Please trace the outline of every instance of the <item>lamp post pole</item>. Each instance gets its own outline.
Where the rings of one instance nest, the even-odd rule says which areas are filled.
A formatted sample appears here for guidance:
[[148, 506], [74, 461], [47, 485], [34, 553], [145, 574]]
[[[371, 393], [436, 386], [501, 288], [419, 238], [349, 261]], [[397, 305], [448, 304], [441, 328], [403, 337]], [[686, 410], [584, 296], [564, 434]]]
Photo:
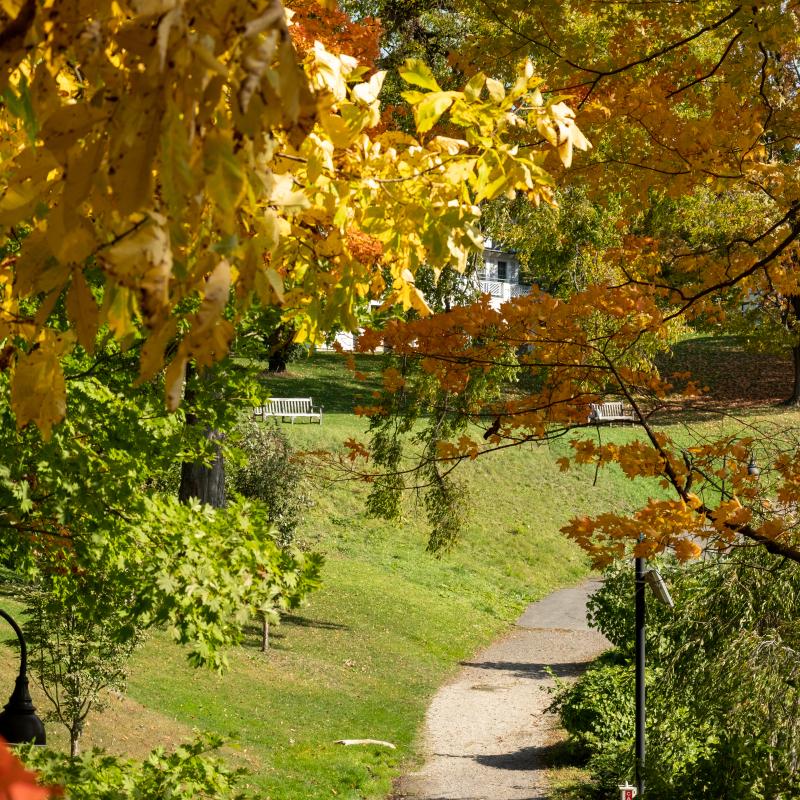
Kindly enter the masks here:
[[645, 680], [645, 634], [646, 612], [645, 579], [645, 559], [641, 557], [635, 557], [635, 564], [635, 776], [638, 798], [644, 794], [644, 773], [646, 744], [645, 731], [645, 701], [646, 697]]
[[45, 730], [42, 722], [37, 716], [29, 693], [27, 675], [27, 648], [20, 628], [13, 618], [6, 612], [0, 608], [0, 616], [10, 624], [18, 639], [20, 647], [20, 668], [11, 697], [0, 714], [0, 734], [10, 745], [33, 741], [36, 745], [44, 745], [46, 741]]

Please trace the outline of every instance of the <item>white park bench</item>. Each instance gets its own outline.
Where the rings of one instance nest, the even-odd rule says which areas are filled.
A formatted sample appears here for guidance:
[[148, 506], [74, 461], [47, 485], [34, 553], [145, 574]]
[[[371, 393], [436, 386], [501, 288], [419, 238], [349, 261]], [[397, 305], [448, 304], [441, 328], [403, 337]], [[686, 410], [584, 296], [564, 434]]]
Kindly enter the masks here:
[[313, 406], [311, 398], [270, 398], [265, 404], [254, 409], [254, 417], [263, 419], [269, 416], [279, 417], [283, 420], [290, 418], [293, 424], [295, 417], [308, 417], [310, 422], [315, 419], [321, 424], [323, 406]]
[[590, 413], [588, 419], [588, 423], [598, 425], [603, 423], [626, 422], [632, 423], [636, 421], [631, 413], [626, 413], [622, 402], [606, 402], [597, 404], [590, 404]]

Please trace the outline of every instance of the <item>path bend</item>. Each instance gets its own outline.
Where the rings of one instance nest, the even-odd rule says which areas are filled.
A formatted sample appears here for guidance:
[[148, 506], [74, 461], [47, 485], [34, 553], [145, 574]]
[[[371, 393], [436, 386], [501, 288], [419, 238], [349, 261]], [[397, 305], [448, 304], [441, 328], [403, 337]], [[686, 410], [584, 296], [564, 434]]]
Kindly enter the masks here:
[[600, 583], [590, 580], [577, 587], [560, 590], [529, 606], [509, 633], [465, 663], [457, 678], [437, 692], [428, 710], [424, 730], [425, 762], [420, 770], [399, 780], [395, 796], [399, 800], [548, 800], [544, 761], [556, 722], [554, 716], [543, 714], [551, 699], [546, 689], [554, 684], [546, 669], [550, 668], [557, 677], [576, 678], [592, 659], [610, 646], [604, 637], [586, 624], [586, 600]]

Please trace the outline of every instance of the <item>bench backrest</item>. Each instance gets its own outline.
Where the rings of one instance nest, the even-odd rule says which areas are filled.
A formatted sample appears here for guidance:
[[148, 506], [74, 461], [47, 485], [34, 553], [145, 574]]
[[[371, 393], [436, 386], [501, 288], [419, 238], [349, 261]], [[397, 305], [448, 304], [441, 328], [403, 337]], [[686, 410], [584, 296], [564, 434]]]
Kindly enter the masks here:
[[279, 415], [306, 414], [312, 413], [312, 398], [269, 398], [264, 405], [255, 409], [256, 415], [264, 414], [277, 416]]
[[271, 398], [267, 403], [267, 410], [273, 413], [283, 413], [287, 414], [298, 413], [307, 413], [311, 411], [312, 402], [312, 398]]
[[627, 420], [633, 421], [634, 419], [631, 413], [625, 411], [623, 403], [618, 401], [612, 401], [610, 402], [595, 404], [590, 404], [589, 422], [608, 420], [612, 421]]
[[606, 416], [623, 416], [624, 413], [623, 408], [623, 402], [612, 401], [599, 404], [594, 404], [593, 409], [597, 415], [601, 417]]

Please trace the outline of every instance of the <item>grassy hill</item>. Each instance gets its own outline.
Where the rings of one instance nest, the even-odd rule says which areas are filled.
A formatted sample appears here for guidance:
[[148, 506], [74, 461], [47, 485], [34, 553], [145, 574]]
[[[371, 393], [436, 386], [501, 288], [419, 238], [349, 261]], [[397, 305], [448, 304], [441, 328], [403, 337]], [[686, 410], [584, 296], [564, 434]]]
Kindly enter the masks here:
[[[230, 757], [253, 772], [252, 787], [273, 800], [325, 798], [375, 798], [387, 795], [393, 778], [416, 757], [415, 742], [429, 698], [462, 661], [502, 632], [526, 604], [559, 586], [580, 580], [588, 571], [583, 555], [557, 532], [571, 515], [628, 508], [641, 501], [647, 489], [611, 471], [596, 478], [590, 469], [561, 473], [554, 463], [566, 447], [517, 448], [463, 466], [472, 513], [458, 548], [438, 559], [425, 552], [427, 535], [422, 512], [409, 502], [401, 524], [366, 517], [362, 484], [316, 482], [315, 504], [299, 535], [326, 554], [325, 587], [275, 631], [269, 655], [260, 654], [255, 627], [230, 655], [230, 670], [221, 676], [188, 668], [182, 650], [155, 633], [134, 659], [129, 698], [113, 698], [107, 711], [90, 720], [85, 745], [100, 744], [112, 750], [141, 755], [156, 744], [172, 744], [190, 735], [193, 729], [211, 729], [236, 738]], [[363, 435], [364, 422], [351, 414], [352, 405], [368, 400], [372, 385], [354, 381], [337, 355], [321, 353], [292, 367], [288, 376], [269, 378], [273, 396], [309, 396], [326, 405], [323, 425], [298, 422], [282, 426], [298, 448], [338, 447], [346, 437]], [[398, 749], [337, 746], [340, 738], [372, 738], [391, 741]], [[375, 380], [381, 357], [361, 357], [358, 368]], [[609, 435], [628, 438], [633, 431], [616, 428]], [[64, 742], [62, 734], [51, 724], [51, 739]], [[14, 658], [6, 654], [2, 661], [10, 666]]]

